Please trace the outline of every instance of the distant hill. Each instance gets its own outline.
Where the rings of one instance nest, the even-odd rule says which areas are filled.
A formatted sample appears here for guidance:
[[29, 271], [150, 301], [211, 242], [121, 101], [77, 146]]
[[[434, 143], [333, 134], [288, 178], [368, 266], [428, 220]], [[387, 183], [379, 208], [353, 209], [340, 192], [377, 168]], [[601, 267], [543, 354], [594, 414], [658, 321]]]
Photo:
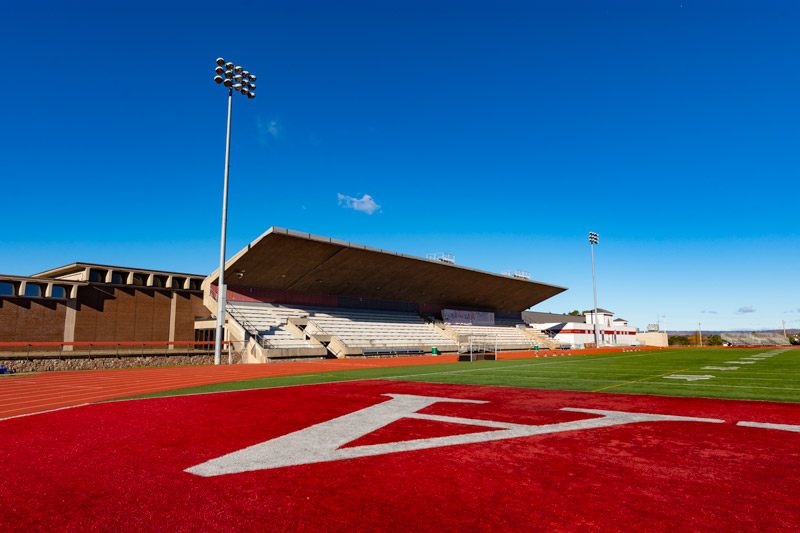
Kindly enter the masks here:
[[[704, 330], [702, 332], [704, 337], [707, 335], [713, 335], [715, 334], [720, 335], [726, 333], [732, 334], [743, 333], [774, 334], [778, 334], [783, 335], [783, 329], [763, 329], [759, 330], [749, 329], [725, 330]], [[697, 329], [691, 330], [670, 330], [668, 332], [670, 336], [677, 335], [689, 336], [697, 334]], [[794, 328], [787, 328], [786, 331], [787, 335], [793, 335], [800, 334], [800, 329]]]

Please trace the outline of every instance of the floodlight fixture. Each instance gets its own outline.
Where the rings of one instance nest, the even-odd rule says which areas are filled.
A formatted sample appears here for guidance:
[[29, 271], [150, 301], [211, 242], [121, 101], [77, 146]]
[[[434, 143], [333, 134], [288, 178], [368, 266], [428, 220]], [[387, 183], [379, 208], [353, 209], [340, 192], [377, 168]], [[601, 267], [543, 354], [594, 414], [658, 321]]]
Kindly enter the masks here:
[[250, 80], [254, 82], [257, 78], [256, 75], [252, 74], [249, 75]]
[[[228, 189], [229, 173], [232, 96], [234, 89], [250, 99], [255, 98], [255, 85], [249, 83], [249, 79], [255, 81], [255, 76], [246, 71], [240, 66], [236, 66], [220, 57], [216, 61], [215, 75], [214, 80], [216, 84], [222, 84], [229, 89], [226, 145], [223, 196], [220, 256], [220, 265], [218, 279], [215, 347], [214, 364], [219, 365], [221, 361], [221, 350], [224, 334], [224, 328], [226, 313], [226, 306], [227, 288], [225, 284], [225, 269], [227, 218]], [[240, 271], [236, 273], [240, 279], [244, 271]]]

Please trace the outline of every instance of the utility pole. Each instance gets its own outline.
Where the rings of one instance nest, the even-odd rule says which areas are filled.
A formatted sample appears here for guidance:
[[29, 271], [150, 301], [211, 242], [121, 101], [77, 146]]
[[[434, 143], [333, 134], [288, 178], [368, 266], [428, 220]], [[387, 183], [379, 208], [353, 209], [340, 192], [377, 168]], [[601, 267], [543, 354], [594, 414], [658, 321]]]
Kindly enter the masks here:
[[784, 336], [786, 336], [785, 320], [782, 320], [782, 324], [783, 332]]
[[701, 323], [698, 323], [698, 329], [699, 335], [698, 340], [699, 346], [701, 346], [703, 345], [702, 338], [702, 334]]

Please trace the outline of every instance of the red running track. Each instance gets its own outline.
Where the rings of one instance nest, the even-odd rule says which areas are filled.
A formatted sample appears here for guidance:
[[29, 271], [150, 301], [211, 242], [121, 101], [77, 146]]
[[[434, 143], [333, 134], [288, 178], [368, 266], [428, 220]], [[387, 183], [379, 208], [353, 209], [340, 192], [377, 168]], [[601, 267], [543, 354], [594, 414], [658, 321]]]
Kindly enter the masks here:
[[[0, 379], [0, 419], [130, 396], [226, 382], [310, 373], [370, 368], [449, 363], [456, 362], [456, 355], [361, 359], [335, 359], [319, 361], [267, 364], [169, 367], [40, 373], [32, 376], [6, 377]], [[500, 359], [507, 359], [569, 354], [573, 352], [514, 352], [500, 354]], [[605, 349], [601, 350], [581, 350], [581, 354], [621, 351], [621, 349]]]

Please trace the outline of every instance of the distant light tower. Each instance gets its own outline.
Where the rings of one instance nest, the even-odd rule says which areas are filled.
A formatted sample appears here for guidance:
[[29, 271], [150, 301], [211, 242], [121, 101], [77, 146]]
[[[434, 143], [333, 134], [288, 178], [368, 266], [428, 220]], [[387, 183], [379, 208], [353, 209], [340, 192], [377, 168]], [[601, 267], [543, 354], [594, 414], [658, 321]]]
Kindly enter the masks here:
[[593, 284], [594, 304], [594, 329], [595, 343], [596, 347], [599, 347], [599, 340], [597, 328], [597, 322], [598, 318], [597, 311], [596, 285], [595, 270], [594, 257], [593, 248], [594, 244], [598, 244], [598, 234], [590, 231], [589, 236], [589, 240], [591, 249], [592, 263]]
[[230, 149], [232, 94], [234, 90], [250, 98], [255, 98], [256, 76], [245, 70], [240, 66], [236, 66], [220, 57], [216, 61], [217, 66], [215, 70], [216, 74], [214, 81], [218, 84], [222, 84], [229, 89], [226, 144], [224, 178], [222, 215], [220, 262], [218, 281], [218, 296], [214, 365], [219, 365], [221, 361], [221, 352], [226, 310], [226, 288], [224, 276], [225, 270], [227, 209]]

